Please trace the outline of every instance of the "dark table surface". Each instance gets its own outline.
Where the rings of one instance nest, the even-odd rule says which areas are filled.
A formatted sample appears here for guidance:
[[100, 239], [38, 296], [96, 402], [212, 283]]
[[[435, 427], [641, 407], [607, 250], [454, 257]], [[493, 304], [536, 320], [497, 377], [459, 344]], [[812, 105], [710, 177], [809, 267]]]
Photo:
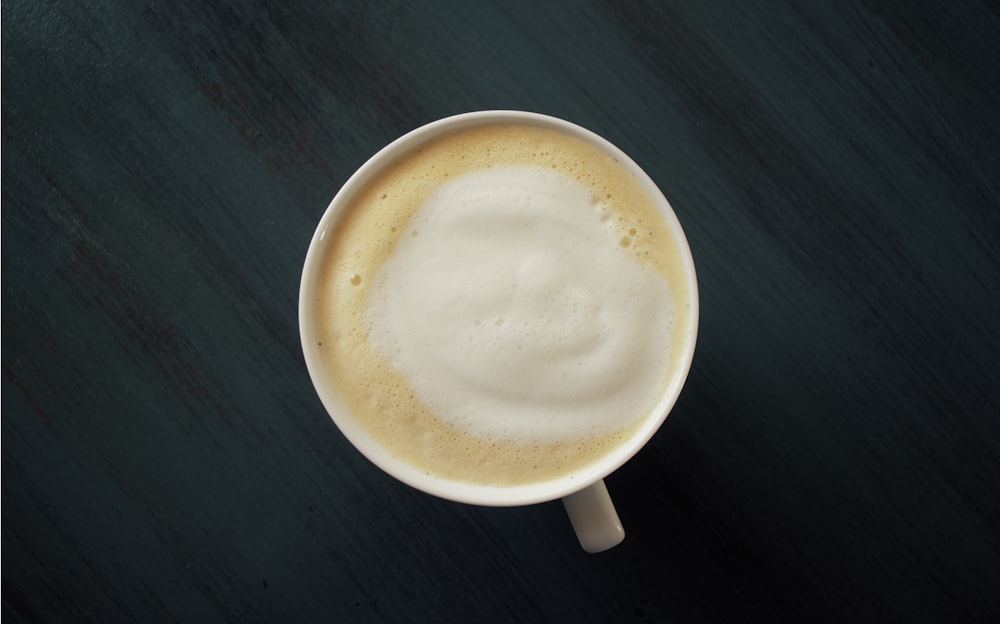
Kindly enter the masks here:
[[[4, 622], [437, 622], [1000, 621], [1000, 14], [987, 1], [440, 3], [4, 1], [2, 7], [2, 553]], [[602, 134], [630, 154], [665, 191], [686, 230], [699, 272], [702, 312], [699, 344], [689, 382], [671, 417], [649, 445], [607, 481], [628, 534], [623, 545], [597, 556], [581, 552], [559, 502], [516, 508], [475, 507], [439, 500], [395, 482], [361, 457], [331, 424], [312, 388], [299, 347], [296, 310], [301, 263], [316, 222], [340, 184], [373, 152], [409, 129], [450, 114], [497, 107], [558, 115]]]

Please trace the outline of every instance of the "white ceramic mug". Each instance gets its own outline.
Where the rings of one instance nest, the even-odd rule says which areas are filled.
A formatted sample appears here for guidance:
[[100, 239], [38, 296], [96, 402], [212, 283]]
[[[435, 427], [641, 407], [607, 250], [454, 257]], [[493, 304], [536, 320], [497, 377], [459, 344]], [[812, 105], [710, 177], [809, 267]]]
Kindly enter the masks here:
[[[589, 552], [598, 552], [616, 546], [624, 537], [624, 531], [603, 480], [638, 452], [654, 435], [666, 418], [680, 393], [692, 361], [698, 322], [698, 301], [695, 268], [683, 230], [667, 200], [645, 172], [624, 153], [602, 137], [567, 121], [534, 113], [515, 111], [483, 111], [457, 115], [436, 121], [412, 131], [391, 143], [373, 156], [348, 180], [334, 198], [318, 224], [305, 259], [300, 288], [299, 319], [302, 346], [307, 367], [319, 397], [334, 422], [351, 443], [372, 462], [402, 482], [433, 495], [463, 503], [491, 506], [518, 506], [562, 499], [581, 545]], [[398, 458], [356, 421], [335, 389], [335, 382], [327, 372], [317, 346], [315, 305], [320, 261], [339, 214], [359, 190], [390, 163], [443, 132], [483, 124], [512, 123], [540, 125], [579, 137], [611, 155], [636, 178], [657, 205], [682, 257], [683, 288], [687, 290], [691, 309], [688, 315], [687, 340], [676, 347], [682, 350], [672, 378], [652, 414], [626, 439], [598, 460], [569, 475], [542, 482], [508, 486], [485, 485], [452, 480], [429, 474]]]

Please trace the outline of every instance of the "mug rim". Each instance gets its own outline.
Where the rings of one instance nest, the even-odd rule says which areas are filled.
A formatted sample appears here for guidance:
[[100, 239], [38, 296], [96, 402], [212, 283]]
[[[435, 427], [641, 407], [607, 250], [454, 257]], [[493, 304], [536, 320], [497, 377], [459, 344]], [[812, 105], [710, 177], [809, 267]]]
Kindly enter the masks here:
[[[317, 224], [304, 259], [299, 291], [298, 316], [301, 347], [313, 386], [330, 418], [350, 443], [370, 461], [396, 479], [426, 493], [457, 502], [489, 506], [517, 506], [556, 500], [583, 489], [613, 473], [643, 448], [660, 428], [673, 408], [689, 375], [694, 353], [699, 321], [699, 306], [697, 278], [687, 238], [671, 205], [660, 189], [639, 165], [615, 145], [596, 133], [564, 119], [539, 113], [514, 110], [482, 110], [449, 116], [427, 123], [400, 136], [366, 159], [335, 194]], [[314, 306], [320, 262], [325, 252], [324, 239], [356, 192], [397, 158], [446, 131], [497, 123], [516, 123], [545, 126], [584, 139], [610, 154], [632, 173], [654, 200], [674, 237], [683, 264], [690, 305], [689, 324], [678, 367], [654, 410], [631, 436], [599, 459], [568, 475], [539, 482], [502, 486], [460, 481], [431, 474], [397, 457], [354, 418], [334, 389], [335, 382], [327, 375], [315, 338]]]

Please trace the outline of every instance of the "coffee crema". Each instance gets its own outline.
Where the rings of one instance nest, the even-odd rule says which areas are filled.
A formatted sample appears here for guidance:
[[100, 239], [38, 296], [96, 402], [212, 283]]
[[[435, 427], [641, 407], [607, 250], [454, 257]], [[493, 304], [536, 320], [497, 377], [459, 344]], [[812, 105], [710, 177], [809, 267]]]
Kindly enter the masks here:
[[325, 366], [350, 412], [367, 431], [400, 458], [431, 475], [481, 484], [512, 485], [556, 479], [595, 462], [629, 438], [653, 413], [676, 370], [690, 311], [681, 249], [650, 191], [610, 154], [590, 142], [562, 131], [528, 123], [482, 125], [445, 132], [390, 163], [348, 200], [328, 236], [316, 301], [319, 345]]

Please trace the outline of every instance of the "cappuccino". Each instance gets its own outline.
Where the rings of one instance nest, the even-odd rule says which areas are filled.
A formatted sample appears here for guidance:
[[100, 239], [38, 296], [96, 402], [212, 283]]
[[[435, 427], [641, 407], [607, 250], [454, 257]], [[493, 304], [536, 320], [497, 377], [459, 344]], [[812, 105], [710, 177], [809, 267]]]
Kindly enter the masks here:
[[387, 164], [350, 197], [328, 235], [316, 294], [317, 342], [325, 369], [354, 419], [395, 456], [429, 474], [453, 480], [494, 485], [524, 484], [559, 478], [597, 461], [630, 437], [651, 416], [681, 365], [681, 352], [692, 339], [686, 315], [691, 314], [683, 251], [651, 191], [607, 151], [568, 132], [529, 123], [479, 125], [445, 132]]

